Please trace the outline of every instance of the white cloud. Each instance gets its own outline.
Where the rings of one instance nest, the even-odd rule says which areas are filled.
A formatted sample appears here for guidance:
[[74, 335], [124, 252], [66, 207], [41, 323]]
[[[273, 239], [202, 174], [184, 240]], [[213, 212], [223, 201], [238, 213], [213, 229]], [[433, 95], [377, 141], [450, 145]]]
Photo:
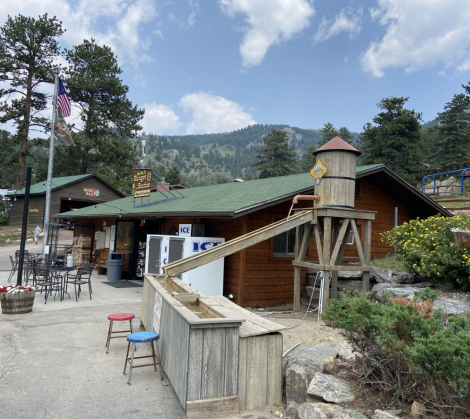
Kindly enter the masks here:
[[315, 12], [313, 6], [306, 0], [219, 0], [220, 6], [223, 12], [232, 17], [239, 13], [245, 14], [248, 25], [245, 31], [245, 35], [240, 47], [243, 65], [247, 67], [259, 65], [262, 61], [269, 48], [273, 45], [290, 40], [293, 36], [309, 26], [309, 18], [313, 16]]
[[376, 77], [383, 77], [385, 68], [392, 67], [405, 67], [406, 72], [412, 72], [441, 63], [446, 68], [455, 68], [457, 72], [468, 71], [470, 39], [470, 0], [378, 0], [378, 7], [370, 10], [372, 19], [379, 19], [379, 23], [386, 27], [386, 33], [380, 41], [372, 42], [363, 55], [361, 62], [363, 70], [370, 73]]
[[242, 106], [235, 102], [229, 100], [220, 96], [216, 96], [209, 92], [201, 92], [189, 94], [182, 97], [179, 103], [185, 112], [191, 111], [193, 115], [193, 120], [187, 127], [187, 134], [202, 133], [213, 133], [233, 131], [257, 123], [253, 118], [251, 114], [244, 111]]
[[316, 33], [312, 39], [314, 43], [322, 42], [328, 40], [328, 39], [337, 35], [342, 32], [349, 32], [350, 39], [360, 32], [361, 28], [363, 11], [362, 7], [355, 9], [349, 8], [343, 8], [339, 14], [334, 19], [330, 20], [323, 18]]
[[160, 134], [170, 130], [176, 130], [181, 124], [179, 118], [171, 108], [172, 107], [153, 102], [144, 104], [145, 112], [143, 120], [141, 122], [143, 129], [146, 133], [151, 133]]
[[193, 1], [194, 0], [189, 0], [189, 5], [190, 13], [187, 18], [184, 19], [176, 16], [171, 12], [168, 17], [171, 22], [177, 25], [180, 30], [186, 30], [190, 28], [195, 24], [196, 20], [196, 15], [200, 12], [200, 8], [198, 3]]
[[36, 18], [46, 12], [50, 16], [55, 16], [62, 21], [62, 26], [67, 30], [61, 38], [61, 43], [65, 43], [68, 47], [82, 43], [84, 39], [94, 38], [100, 45], [105, 44], [111, 47], [121, 61], [129, 60], [134, 61], [139, 60], [141, 51], [147, 49], [150, 43], [150, 39], [141, 39], [141, 35], [139, 30], [141, 25], [148, 22], [157, 16], [156, 8], [153, 0], [81, 0], [77, 1], [71, 0], [25, 0], [21, 1], [5, 0], [0, 3], [0, 24], [4, 23], [8, 15], [15, 16], [19, 14]]

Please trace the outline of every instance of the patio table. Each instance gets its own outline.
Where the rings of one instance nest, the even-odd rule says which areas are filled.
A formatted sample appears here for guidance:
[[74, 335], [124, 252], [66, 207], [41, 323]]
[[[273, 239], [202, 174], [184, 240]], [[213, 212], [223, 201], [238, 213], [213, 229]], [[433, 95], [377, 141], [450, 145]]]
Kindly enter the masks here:
[[[66, 294], [70, 296], [65, 290], [64, 283], [64, 281], [69, 272], [76, 268], [71, 267], [59, 266], [52, 266], [47, 268], [52, 277], [56, 279], [60, 279], [60, 284], [58, 281], [57, 284], [59, 287], [60, 296], [61, 302], [64, 298], [64, 294]], [[51, 294], [53, 290], [51, 288]], [[57, 288], [56, 291], [57, 293]]]

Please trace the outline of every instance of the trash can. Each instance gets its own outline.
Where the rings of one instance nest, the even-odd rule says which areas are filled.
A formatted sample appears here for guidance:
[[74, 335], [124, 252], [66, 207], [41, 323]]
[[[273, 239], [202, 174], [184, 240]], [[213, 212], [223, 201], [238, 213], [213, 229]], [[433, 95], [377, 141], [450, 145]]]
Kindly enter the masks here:
[[110, 251], [108, 257], [107, 264], [108, 268], [107, 273], [107, 277], [109, 281], [117, 281], [121, 280], [122, 275], [123, 259], [123, 254], [118, 252], [114, 252]]

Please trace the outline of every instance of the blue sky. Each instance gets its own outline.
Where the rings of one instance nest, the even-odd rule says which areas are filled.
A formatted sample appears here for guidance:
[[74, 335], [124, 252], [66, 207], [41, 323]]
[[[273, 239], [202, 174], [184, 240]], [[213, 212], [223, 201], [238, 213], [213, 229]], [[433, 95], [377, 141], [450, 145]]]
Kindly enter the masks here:
[[424, 122], [433, 119], [470, 78], [470, 0], [353, 0], [349, 1], [321, 0], [82, 0], [4, 0], [0, 5], [0, 24], [10, 15], [24, 14], [36, 17], [41, 14], [57, 15], [67, 30], [60, 42], [63, 47], [69, 47], [91, 37], [113, 48], [123, 70], [122, 79], [130, 87], [129, 96], [133, 103], [145, 108], [144, 131], [159, 134], [209, 133], [231, 131], [255, 123], [281, 123], [304, 128], [321, 128], [327, 121], [357, 132], [379, 112], [376, 105], [383, 97], [406, 96], [410, 98], [406, 106], [423, 113]]

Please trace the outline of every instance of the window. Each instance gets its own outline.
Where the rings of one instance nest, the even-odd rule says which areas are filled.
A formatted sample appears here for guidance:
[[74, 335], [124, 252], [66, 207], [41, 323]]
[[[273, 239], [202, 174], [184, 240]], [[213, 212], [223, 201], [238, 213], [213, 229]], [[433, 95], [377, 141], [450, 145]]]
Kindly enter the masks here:
[[348, 233], [347, 239], [347, 243], [345, 244], [349, 245], [353, 245], [354, 243], [354, 235], [352, 230], [351, 229]]
[[356, 179], [355, 182], [355, 198], [359, 198], [360, 196], [360, 179]]
[[[296, 229], [294, 228], [286, 232], [282, 233], [278, 235], [273, 238], [273, 257], [291, 257], [294, 255], [295, 247], [295, 235]], [[302, 230], [303, 226], [301, 226], [301, 232], [300, 230], [301, 237], [303, 232]], [[275, 219], [276, 222], [282, 220], [279, 218]]]

